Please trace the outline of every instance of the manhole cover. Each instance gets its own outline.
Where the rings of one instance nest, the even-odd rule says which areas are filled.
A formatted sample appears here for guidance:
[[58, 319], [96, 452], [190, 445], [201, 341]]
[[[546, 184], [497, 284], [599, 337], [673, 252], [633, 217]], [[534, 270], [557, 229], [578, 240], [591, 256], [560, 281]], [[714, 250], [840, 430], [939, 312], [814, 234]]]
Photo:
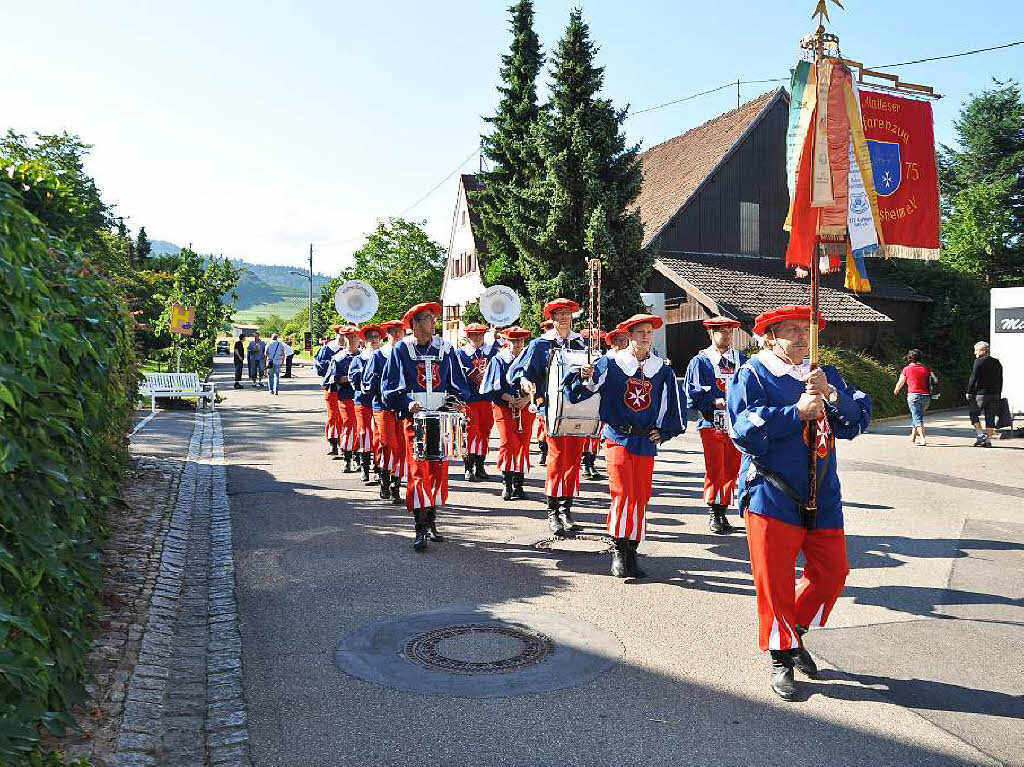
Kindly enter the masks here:
[[541, 540], [533, 544], [534, 548], [541, 551], [552, 551], [562, 553], [591, 554], [600, 554], [610, 552], [613, 546], [611, 540], [607, 536], [588, 534], [577, 534], [576, 536], [567, 538], [549, 538]]
[[613, 634], [596, 626], [556, 613], [511, 607], [464, 606], [444, 608], [430, 612], [395, 616], [362, 628], [341, 641], [335, 657], [344, 672], [364, 680], [413, 693], [475, 698], [516, 696], [558, 690], [588, 682], [614, 665], [623, 656], [623, 646]]
[[418, 634], [409, 640], [401, 654], [410, 661], [426, 669], [463, 674], [479, 674], [502, 673], [536, 665], [546, 660], [555, 650], [553, 641], [544, 634], [516, 627], [493, 624], [472, 624], [446, 627]]

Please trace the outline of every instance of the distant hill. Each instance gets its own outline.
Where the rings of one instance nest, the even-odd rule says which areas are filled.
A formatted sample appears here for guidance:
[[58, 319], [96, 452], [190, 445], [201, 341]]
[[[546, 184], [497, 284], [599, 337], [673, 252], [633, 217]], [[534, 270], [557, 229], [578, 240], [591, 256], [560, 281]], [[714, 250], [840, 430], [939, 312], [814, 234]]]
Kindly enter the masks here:
[[[233, 266], [245, 269], [236, 289], [238, 300], [235, 305], [238, 310], [252, 310], [255, 306], [279, 313], [295, 308], [292, 312], [300, 310], [308, 297], [309, 281], [299, 268], [290, 266], [255, 264], [236, 259], [230, 259]], [[182, 249], [173, 243], [160, 240], [151, 240], [153, 255], [175, 255]], [[320, 274], [313, 274], [314, 299], [318, 298], [321, 287], [330, 281], [330, 277]]]

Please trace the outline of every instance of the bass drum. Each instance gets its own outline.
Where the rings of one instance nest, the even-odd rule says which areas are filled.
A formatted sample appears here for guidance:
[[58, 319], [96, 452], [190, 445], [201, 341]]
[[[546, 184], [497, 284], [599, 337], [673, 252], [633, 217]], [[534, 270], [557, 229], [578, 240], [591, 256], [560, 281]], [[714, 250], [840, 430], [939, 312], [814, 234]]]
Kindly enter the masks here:
[[572, 403], [564, 396], [562, 384], [566, 376], [588, 364], [588, 355], [584, 352], [577, 352], [553, 348], [548, 369], [546, 396], [547, 433], [554, 436], [571, 436], [596, 437], [601, 433], [600, 408], [600, 392], [577, 404]]

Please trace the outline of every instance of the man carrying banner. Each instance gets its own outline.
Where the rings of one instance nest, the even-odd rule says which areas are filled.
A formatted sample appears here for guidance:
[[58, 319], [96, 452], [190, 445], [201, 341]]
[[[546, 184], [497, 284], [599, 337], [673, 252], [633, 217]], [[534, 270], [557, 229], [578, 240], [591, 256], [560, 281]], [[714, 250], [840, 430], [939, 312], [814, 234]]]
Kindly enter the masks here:
[[525, 340], [531, 336], [529, 331], [519, 327], [508, 327], [498, 334], [509, 343], [491, 359], [480, 391], [491, 397], [494, 421], [498, 428], [500, 441], [497, 463], [498, 470], [502, 472], [504, 483], [503, 500], [527, 499], [523, 486], [524, 476], [530, 467], [530, 444], [535, 416], [530, 410], [531, 400], [509, 381], [508, 372], [512, 364], [523, 351]]
[[471, 323], [464, 328], [467, 341], [456, 353], [470, 386], [472, 394], [467, 405], [467, 438], [468, 446], [465, 458], [465, 480], [470, 481], [485, 480], [489, 479], [485, 471], [484, 464], [488, 450], [490, 436], [494, 423], [490, 397], [480, 391], [489, 362], [499, 352], [499, 346], [496, 342], [489, 345], [485, 344], [485, 337], [488, 327], [480, 323]]
[[697, 354], [688, 365], [683, 383], [687, 409], [699, 411], [700, 416], [697, 427], [702, 442], [705, 461], [704, 500], [709, 506], [709, 530], [716, 534], [728, 534], [735, 530], [727, 520], [726, 511], [732, 503], [740, 464], [740, 454], [729, 436], [726, 399], [728, 388], [736, 372], [747, 360], [745, 355], [733, 348], [733, 333], [740, 323], [734, 319], [717, 316], [703, 321], [711, 340], [711, 345]]
[[[381, 329], [379, 325], [368, 324], [360, 328], [359, 335], [364, 344], [362, 351], [353, 359], [349, 367], [349, 381], [354, 391], [355, 409], [355, 429], [353, 449], [357, 454], [362, 472], [362, 479], [365, 485], [375, 485], [380, 483], [380, 470], [378, 441], [374, 429], [372, 402], [374, 394], [364, 392], [362, 385], [363, 370], [380, 345]], [[374, 479], [370, 479], [371, 462], [373, 465]]]
[[607, 527], [615, 545], [610, 573], [617, 578], [643, 578], [646, 573], [638, 567], [636, 559], [639, 543], [644, 540], [646, 532], [646, 509], [650, 499], [655, 458], [659, 444], [686, 431], [686, 420], [680, 407], [677, 383], [673, 369], [651, 352], [655, 329], [662, 327], [663, 321], [658, 315], [635, 315], [618, 326], [629, 334], [631, 347], [612, 356], [603, 356], [593, 365], [587, 365], [568, 377], [565, 384], [566, 394], [572, 402], [579, 402], [601, 392], [600, 412], [602, 420], [611, 499]]
[[[535, 419], [538, 448], [540, 456], [538, 463], [541, 466], [546, 466], [548, 449], [546, 429], [546, 420], [543, 416]], [[549, 318], [539, 323], [542, 334], [551, 330], [554, 324]]]
[[[813, 679], [818, 670], [802, 641], [807, 629], [824, 626], [843, 588], [849, 570], [843, 526], [842, 500], [834, 445], [835, 438], [852, 439], [867, 430], [871, 413], [870, 397], [845, 382], [833, 365], [811, 370], [805, 355], [809, 352], [811, 311], [808, 306], [785, 306], [757, 316], [752, 332], [764, 338], [765, 347], [740, 368], [729, 388], [727, 400], [733, 440], [743, 453], [738, 490], [740, 514], [744, 514], [757, 602], [760, 648], [771, 653], [771, 688], [786, 701], [795, 699], [794, 667]], [[810, 446], [807, 442], [807, 423], [815, 422], [814, 460], [817, 476], [816, 504], [808, 508]], [[799, 553], [804, 552], [803, 578], [796, 585], [795, 568]], [[818, 312], [817, 321], [820, 328], [825, 322]]]
[[416, 460], [413, 450], [415, 435], [413, 417], [421, 410], [441, 409], [430, 401], [431, 397], [445, 401], [445, 393], [459, 398], [455, 408], [461, 411], [472, 392], [452, 346], [434, 334], [436, 319], [442, 312], [442, 306], [432, 301], [412, 306], [403, 317], [403, 323], [412, 330], [413, 337], [394, 343], [386, 370], [381, 392], [385, 403], [403, 417], [406, 437], [407, 480], [406, 505], [415, 520], [414, 550], [422, 551], [429, 540], [439, 542], [444, 540], [436, 528], [436, 508], [445, 503], [448, 495], [448, 460]]
[[[576, 302], [566, 298], [556, 298], [543, 306], [543, 316], [553, 321], [553, 327], [539, 338], [532, 340], [523, 353], [511, 366], [508, 376], [510, 381], [538, 403], [538, 420], [543, 420], [545, 416], [543, 397], [538, 397], [538, 392], [544, 392], [549, 362], [553, 348], [563, 348], [578, 351], [586, 351], [586, 344], [581, 335], [572, 330], [573, 313], [581, 308]], [[548, 520], [550, 529], [556, 536], [570, 535], [578, 531], [570, 513], [573, 500], [578, 491], [581, 458], [588, 438], [577, 436], [557, 436], [548, 434], [545, 439], [548, 449], [545, 492], [548, 500]]]
[[[339, 457], [339, 445], [342, 432], [342, 415], [338, 401], [337, 392], [331, 387], [323, 387], [326, 413], [325, 436], [329, 444], [326, 455], [335, 458]], [[335, 337], [324, 345], [317, 352], [314, 359], [314, 370], [317, 376], [321, 379], [326, 376], [332, 357], [343, 348], [344, 339], [342, 332], [343, 325], [335, 325], [331, 327]]]
[[379, 496], [381, 500], [389, 500], [396, 505], [401, 504], [400, 491], [401, 480], [406, 471], [404, 427], [397, 413], [386, 405], [382, 393], [382, 386], [386, 373], [387, 364], [393, 348], [404, 336], [404, 323], [400, 320], [390, 320], [380, 323], [381, 330], [388, 335], [388, 340], [372, 354], [361, 370], [361, 387], [364, 395], [371, 397], [375, 429], [379, 445], [380, 485]]

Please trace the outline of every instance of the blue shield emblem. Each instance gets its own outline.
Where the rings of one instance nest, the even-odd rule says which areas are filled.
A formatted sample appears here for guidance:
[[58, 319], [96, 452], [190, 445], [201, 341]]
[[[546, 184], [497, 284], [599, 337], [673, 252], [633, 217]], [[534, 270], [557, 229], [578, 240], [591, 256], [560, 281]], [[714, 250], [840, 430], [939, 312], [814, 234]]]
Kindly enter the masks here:
[[900, 147], [898, 143], [873, 140], [869, 139], [867, 142], [872, 165], [875, 188], [878, 196], [889, 196], [896, 192], [900, 185], [902, 164], [900, 158]]

